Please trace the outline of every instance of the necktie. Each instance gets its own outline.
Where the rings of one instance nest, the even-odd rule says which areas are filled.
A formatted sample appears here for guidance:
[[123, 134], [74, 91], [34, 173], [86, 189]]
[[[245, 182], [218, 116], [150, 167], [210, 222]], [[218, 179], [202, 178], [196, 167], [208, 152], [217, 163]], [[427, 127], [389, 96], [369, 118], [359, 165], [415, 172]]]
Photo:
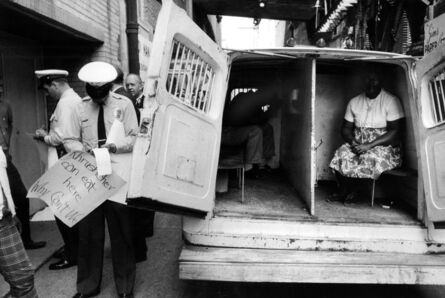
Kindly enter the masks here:
[[144, 96], [142, 96], [136, 100], [136, 108], [141, 109], [143, 108], [144, 98]]
[[97, 124], [98, 134], [98, 147], [99, 147], [104, 144], [105, 144], [106, 139], [106, 135], [104, 119], [104, 114], [103, 105], [99, 105], [99, 112]]

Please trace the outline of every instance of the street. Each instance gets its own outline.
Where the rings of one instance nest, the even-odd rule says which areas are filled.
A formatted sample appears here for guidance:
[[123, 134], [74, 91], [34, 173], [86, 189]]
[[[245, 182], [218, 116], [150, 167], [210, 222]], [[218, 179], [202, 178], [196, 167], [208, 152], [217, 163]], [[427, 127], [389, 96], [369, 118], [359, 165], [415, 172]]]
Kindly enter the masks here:
[[[182, 245], [181, 232], [181, 217], [157, 212], [155, 223], [155, 235], [147, 241], [149, 249], [148, 260], [137, 265], [137, 273], [134, 293], [137, 298], [148, 297], [196, 298], [215, 297], [225, 298], [234, 297], [298, 297], [307, 298], [311, 297], [324, 298], [366, 297], [411, 298], [436, 298], [443, 297], [444, 287], [420, 286], [364, 285], [330, 285], [308, 284], [271, 284], [188, 281], [179, 280], [177, 259]], [[48, 264], [55, 260], [50, 259], [38, 269], [36, 276], [36, 286], [40, 297], [72, 297], [75, 293], [76, 267], [61, 271], [48, 271]], [[111, 255], [109, 244], [107, 241], [106, 246], [101, 294], [97, 297], [117, 297], [112, 274]], [[49, 247], [54, 242], [60, 243], [60, 239], [47, 239]], [[58, 237], [57, 230], [54, 230], [52, 234]]]

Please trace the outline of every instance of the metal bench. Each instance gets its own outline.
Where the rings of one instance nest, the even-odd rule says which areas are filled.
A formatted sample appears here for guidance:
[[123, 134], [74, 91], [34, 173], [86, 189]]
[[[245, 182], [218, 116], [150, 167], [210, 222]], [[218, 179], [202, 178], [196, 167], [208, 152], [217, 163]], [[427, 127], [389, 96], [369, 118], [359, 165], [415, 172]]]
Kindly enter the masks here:
[[225, 164], [224, 161], [221, 161], [218, 166], [218, 169], [226, 170], [235, 169], [237, 170], [238, 186], [241, 190], [241, 201], [243, 204], [244, 200], [244, 183], [245, 167], [244, 163], [232, 164]]

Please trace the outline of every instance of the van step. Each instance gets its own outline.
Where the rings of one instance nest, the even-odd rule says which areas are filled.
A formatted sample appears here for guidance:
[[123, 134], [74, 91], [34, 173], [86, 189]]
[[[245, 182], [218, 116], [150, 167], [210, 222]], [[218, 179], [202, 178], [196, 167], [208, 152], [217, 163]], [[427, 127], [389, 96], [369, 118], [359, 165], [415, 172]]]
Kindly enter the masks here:
[[393, 253], [412, 253], [416, 254], [435, 253], [445, 253], [445, 237], [439, 237], [433, 242], [428, 240], [427, 229], [419, 225], [390, 225], [368, 224], [338, 224], [311, 222], [300, 222], [235, 218], [225, 218], [219, 217], [204, 221], [186, 219], [183, 223], [183, 233], [185, 239], [189, 244], [216, 247], [262, 248], [271, 249], [317, 250], [334, 251], [353, 251]]
[[435, 254], [411, 254], [389, 253], [354, 252], [305, 251], [293, 250], [255, 249], [204, 247], [185, 245], [179, 257], [179, 274], [181, 279], [225, 281], [256, 282], [341, 283], [396, 284], [410, 284], [445, 285], [445, 255]]

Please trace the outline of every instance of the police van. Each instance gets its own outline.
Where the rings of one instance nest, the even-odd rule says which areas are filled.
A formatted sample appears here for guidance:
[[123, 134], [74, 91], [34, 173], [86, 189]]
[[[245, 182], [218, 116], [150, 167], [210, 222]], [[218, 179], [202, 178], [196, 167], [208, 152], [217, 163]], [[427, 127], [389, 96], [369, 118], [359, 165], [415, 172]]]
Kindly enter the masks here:
[[[256, 282], [431, 284], [445, 284], [445, 47], [440, 47], [422, 59], [395, 53], [310, 47], [299, 47], [244, 51], [227, 53], [216, 44], [187, 17], [186, 13], [171, 1], [163, 1], [155, 33], [144, 92], [146, 100], [142, 114], [141, 127], [134, 149], [128, 201], [132, 206], [183, 214], [183, 247], [179, 259], [179, 274], [181, 279]], [[382, 81], [385, 89], [400, 99], [406, 117], [402, 143], [403, 163], [401, 168], [383, 174], [374, 184], [368, 195], [349, 206], [327, 200], [335, 178], [328, 166], [336, 148], [343, 143], [340, 128], [348, 100], [363, 91], [358, 77], [364, 66], [376, 66], [384, 75]], [[257, 89], [270, 85], [277, 77], [283, 84], [283, 103], [270, 122], [274, 130], [276, 169], [261, 179], [245, 178], [243, 165], [234, 165], [239, 184], [220, 194], [216, 192], [217, 181], [227, 169], [221, 169], [220, 158], [222, 123], [224, 107], [234, 93]]]

